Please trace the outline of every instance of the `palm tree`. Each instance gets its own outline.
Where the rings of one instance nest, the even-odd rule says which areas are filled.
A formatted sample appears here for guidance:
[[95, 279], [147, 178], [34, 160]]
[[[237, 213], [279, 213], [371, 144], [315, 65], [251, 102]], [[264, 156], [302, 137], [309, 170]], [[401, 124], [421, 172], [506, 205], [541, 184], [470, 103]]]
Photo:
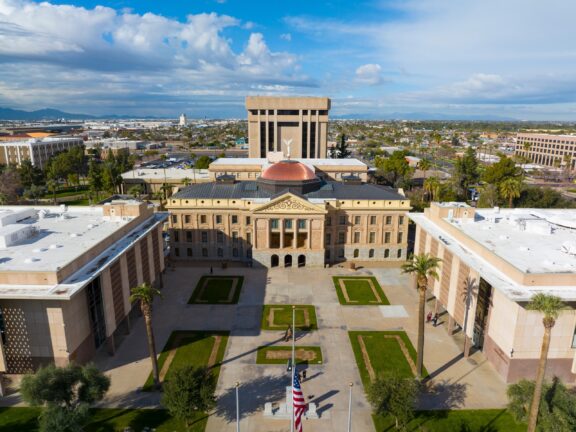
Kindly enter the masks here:
[[516, 178], [511, 177], [502, 181], [499, 186], [499, 191], [501, 195], [504, 199], [508, 199], [509, 208], [512, 208], [513, 204], [513, 199], [520, 197], [521, 184], [520, 180]]
[[440, 183], [437, 177], [430, 177], [424, 181], [423, 187], [426, 193], [427, 192], [428, 194], [431, 202], [432, 201], [439, 196], [440, 189]]
[[183, 185], [185, 186], [189, 186], [191, 183], [191, 179], [187, 177], [185, 177], [182, 181]]
[[160, 382], [155, 343], [152, 325], [152, 305], [155, 296], [163, 297], [161, 293], [158, 289], [151, 287], [149, 284], [145, 283], [131, 289], [130, 302], [139, 301], [141, 310], [144, 317], [147, 335], [149, 352], [152, 364], [154, 382], [157, 389], [160, 387]]
[[542, 342], [540, 360], [539, 360], [534, 392], [530, 408], [528, 420], [528, 432], [535, 432], [536, 428], [543, 383], [546, 370], [546, 366], [551, 336], [551, 331], [559, 315], [561, 309], [565, 306], [559, 297], [549, 295], [542, 293], [538, 293], [532, 297], [531, 302], [527, 305], [527, 309], [540, 312], [544, 315], [543, 319], [544, 333]]
[[410, 261], [402, 266], [402, 272], [416, 275], [417, 288], [419, 293], [418, 329], [417, 358], [417, 377], [421, 379], [423, 366], [424, 336], [425, 307], [428, 278], [431, 277], [438, 279], [438, 275], [437, 270], [442, 260], [437, 257], [433, 257], [426, 253], [417, 255], [411, 257]]
[[418, 168], [424, 172], [424, 177], [426, 180], [427, 175], [427, 171], [430, 170], [431, 166], [431, 164], [429, 160], [424, 158], [418, 162]]

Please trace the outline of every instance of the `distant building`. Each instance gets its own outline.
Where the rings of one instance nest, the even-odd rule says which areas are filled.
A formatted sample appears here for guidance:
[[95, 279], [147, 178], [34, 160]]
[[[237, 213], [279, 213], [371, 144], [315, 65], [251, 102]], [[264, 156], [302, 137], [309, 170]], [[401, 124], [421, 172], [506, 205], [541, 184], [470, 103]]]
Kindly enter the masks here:
[[331, 102], [329, 98], [321, 97], [270, 97], [250, 96], [245, 99], [248, 113], [249, 157], [254, 158], [266, 158], [270, 153], [277, 152], [285, 158], [289, 157], [306, 159], [311, 158], [327, 158], [327, 138], [328, 116]]
[[66, 151], [74, 147], [84, 147], [84, 142], [82, 138], [72, 137], [62, 137], [55, 136], [39, 139], [31, 139], [23, 141], [0, 142], [0, 164], [9, 164], [20, 165], [23, 160], [30, 160], [33, 165], [41, 169], [45, 168], [50, 158], [54, 155], [61, 152]]
[[[316, 175], [322, 179], [332, 181], [341, 181], [348, 176], [354, 176], [363, 182], [368, 182], [368, 166], [362, 162], [356, 159], [318, 159], [290, 158], [306, 165], [314, 171]], [[257, 179], [262, 173], [265, 170], [272, 165], [276, 161], [265, 158], [219, 158], [210, 164], [209, 169], [213, 180], [222, 175], [233, 175], [235, 179], [240, 181]]]
[[546, 293], [561, 297], [571, 307], [561, 313], [553, 330], [547, 366], [548, 377], [557, 376], [569, 384], [574, 384], [576, 377], [576, 313], [573, 308], [576, 298], [576, 210], [548, 209], [475, 209], [463, 203], [433, 203], [422, 213], [408, 213], [416, 225], [415, 254], [427, 253], [442, 259], [438, 273], [439, 279], [430, 278], [428, 287], [436, 299], [434, 310], [442, 315], [447, 331], [451, 334], [458, 331], [464, 332], [468, 349], [464, 350], [466, 356], [472, 346], [482, 351], [506, 382], [514, 382], [523, 378], [535, 379], [543, 335], [542, 314], [527, 310], [526, 305], [535, 293]]
[[101, 346], [113, 354], [124, 333], [129, 332], [139, 307], [129, 300], [130, 289], [144, 282], [159, 285], [161, 273], [164, 269], [164, 254], [162, 226], [168, 215], [154, 212], [147, 204], [135, 201], [114, 201], [103, 206], [83, 207], [50, 207], [0, 206], [0, 371], [10, 373], [30, 372], [40, 366], [51, 363], [61, 366], [73, 361], [82, 363], [90, 360]]
[[514, 151], [515, 155], [519, 155], [536, 164], [549, 167], [566, 168], [573, 170], [576, 168], [576, 136], [570, 135], [559, 135], [528, 133], [518, 133]]
[[179, 118], [179, 126], [183, 127], [187, 125], [187, 118], [186, 114], [182, 113]]
[[318, 177], [310, 166], [298, 160], [283, 160], [268, 166], [257, 178], [250, 181], [238, 181], [232, 175], [221, 175], [214, 181], [185, 187], [168, 200], [167, 207], [170, 211], [171, 255], [173, 260], [192, 261], [209, 260], [216, 261], [227, 260], [253, 263], [259, 266], [270, 267], [313, 266], [318, 267], [341, 262], [372, 262], [401, 261], [406, 259], [408, 228], [406, 212], [410, 210], [410, 203], [401, 190], [364, 183], [356, 176], [344, 177], [341, 182], [326, 181]]
[[122, 174], [123, 183], [122, 190], [125, 194], [129, 193], [131, 188], [135, 186], [140, 186], [143, 195], [149, 195], [161, 192], [164, 184], [170, 185], [175, 189], [182, 187], [188, 184], [204, 182], [208, 182], [212, 180], [208, 170], [202, 169], [183, 169], [171, 167], [169, 168], [137, 168]]

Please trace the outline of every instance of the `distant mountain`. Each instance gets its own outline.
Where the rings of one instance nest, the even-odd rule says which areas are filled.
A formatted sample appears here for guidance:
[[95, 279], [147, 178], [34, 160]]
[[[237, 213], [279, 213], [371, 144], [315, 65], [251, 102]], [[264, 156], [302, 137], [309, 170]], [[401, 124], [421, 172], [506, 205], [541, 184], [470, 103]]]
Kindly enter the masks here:
[[62, 119], [73, 120], [109, 119], [132, 119], [136, 118], [141, 119], [158, 119], [158, 117], [148, 116], [142, 117], [138, 117], [126, 115], [118, 115], [114, 114], [110, 115], [95, 116], [86, 114], [70, 113], [51, 108], [47, 108], [34, 111], [26, 111], [0, 107], [0, 120], [20, 120], [29, 121], [52, 120]]
[[438, 113], [412, 112], [414, 113], [400, 113], [380, 114], [374, 113], [335, 115], [329, 116], [334, 119], [348, 119], [371, 120], [429, 120], [448, 121], [452, 120], [459, 121], [518, 121], [518, 119], [495, 115], [457, 115]]

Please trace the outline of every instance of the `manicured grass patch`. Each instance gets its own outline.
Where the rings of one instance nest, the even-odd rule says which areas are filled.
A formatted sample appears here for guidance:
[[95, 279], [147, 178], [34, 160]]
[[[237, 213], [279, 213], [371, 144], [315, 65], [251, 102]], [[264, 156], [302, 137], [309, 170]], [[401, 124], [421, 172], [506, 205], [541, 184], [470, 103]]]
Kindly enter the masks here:
[[[169, 380], [172, 372], [177, 369], [187, 365], [202, 366], [210, 366], [217, 381], [220, 370], [221, 362], [224, 356], [229, 333], [220, 331], [209, 332], [195, 331], [176, 331], [172, 333], [160, 355], [158, 361], [158, 367], [160, 371], [160, 378], [162, 382]], [[151, 373], [143, 387], [144, 391], [153, 391], [153, 379]]]
[[340, 304], [345, 305], [388, 305], [390, 304], [381, 287], [376, 278], [372, 276], [334, 276], [333, 281], [338, 297]]
[[62, 203], [71, 206], [89, 206], [90, 204], [90, 200], [86, 198], [82, 198], [84, 199], [79, 199], [71, 201], [66, 201], [68, 202]]
[[[291, 346], [263, 346], [258, 348], [256, 363], [259, 364], [286, 364], [291, 357], [292, 350]], [[308, 365], [319, 364], [323, 363], [321, 348], [318, 346], [295, 346], [296, 364], [304, 364]]]
[[[208, 416], [199, 412], [190, 428], [186, 429], [184, 424], [177, 420], [172, 418], [166, 410], [152, 409], [92, 409], [90, 423], [83, 429], [87, 432], [112, 432], [121, 431], [130, 426], [135, 431], [140, 431], [147, 427], [154, 428], [158, 432], [182, 432], [186, 431], [201, 432], [205, 430]], [[34, 432], [38, 431], [37, 418], [42, 409], [37, 408], [28, 408], [14, 407], [12, 408], [0, 408], [0, 432]]]
[[[521, 432], [526, 431], [526, 425], [517, 423], [507, 411], [503, 409], [486, 409], [484, 410], [456, 410], [420, 411], [416, 413], [416, 418], [410, 422], [406, 430], [413, 431], [443, 432], [448, 431], [485, 432]], [[373, 419], [377, 432], [389, 431], [391, 432], [396, 430], [393, 418], [375, 415], [374, 414]]]
[[190, 304], [234, 304], [238, 303], [239, 298], [244, 279], [243, 276], [203, 276], [198, 282], [188, 302]]
[[[416, 362], [416, 352], [405, 331], [352, 331], [348, 332], [359, 371], [365, 388], [367, 387], [371, 380], [371, 373], [377, 376], [380, 372], [394, 372], [407, 377], [414, 377], [413, 368]], [[407, 358], [407, 354], [412, 359], [413, 365], [411, 366], [410, 362]], [[427, 372], [424, 368], [422, 376], [428, 376]], [[369, 364], [367, 364], [366, 357], [367, 355]], [[403, 346], [407, 352], [403, 351]]]
[[[261, 326], [262, 330], [271, 330], [286, 331], [288, 326], [292, 324], [292, 305], [264, 305], [263, 309], [262, 322]], [[295, 316], [295, 324], [296, 328], [305, 331], [317, 330], [317, 322], [315, 308], [313, 305], [296, 305]]]

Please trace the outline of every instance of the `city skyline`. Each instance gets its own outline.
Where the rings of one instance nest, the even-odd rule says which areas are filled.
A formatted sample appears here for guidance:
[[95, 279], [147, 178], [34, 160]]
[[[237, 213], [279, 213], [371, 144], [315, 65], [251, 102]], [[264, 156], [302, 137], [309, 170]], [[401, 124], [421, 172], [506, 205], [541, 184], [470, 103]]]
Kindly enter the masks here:
[[574, 69], [576, 52], [571, 43], [576, 32], [569, 20], [576, 6], [555, 0], [547, 3], [514, 0], [502, 5], [493, 0], [464, 5], [452, 0], [377, 1], [313, 3], [297, 1], [274, 8], [270, 3], [204, 0], [185, 5], [147, 1], [87, 1], [37, 2], [26, 0], [0, 0], [0, 106], [29, 111], [46, 107], [77, 113], [172, 117], [183, 111], [191, 117], [243, 117], [245, 95], [331, 96], [334, 117], [386, 118], [393, 114], [427, 113], [457, 118], [464, 116], [513, 118], [521, 120], [572, 120], [576, 111]]

